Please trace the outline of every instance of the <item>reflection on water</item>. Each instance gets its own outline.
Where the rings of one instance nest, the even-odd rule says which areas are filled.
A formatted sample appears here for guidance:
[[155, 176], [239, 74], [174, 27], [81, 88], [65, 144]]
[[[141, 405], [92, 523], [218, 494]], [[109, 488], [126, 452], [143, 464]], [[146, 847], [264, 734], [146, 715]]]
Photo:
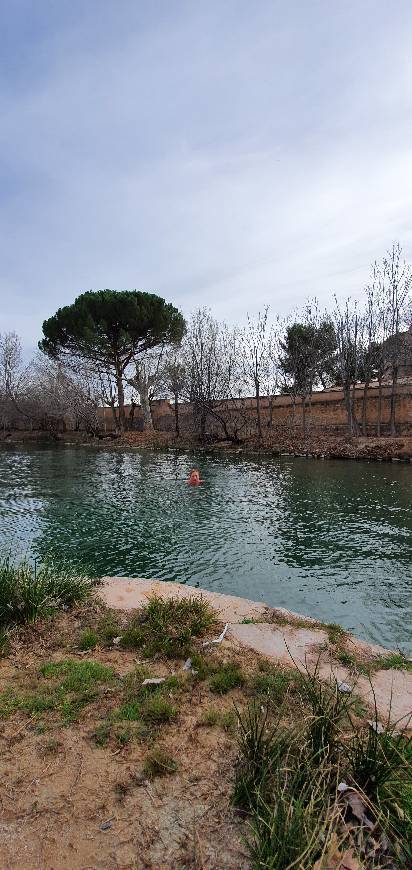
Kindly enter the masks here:
[[[50, 552], [96, 574], [160, 577], [259, 599], [328, 621], [337, 621], [362, 636], [387, 645], [408, 649], [411, 639], [412, 535], [412, 466], [391, 465], [263, 457], [185, 455], [172, 452], [104, 451], [76, 448], [9, 448], [0, 450], [0, 545], [31, 551], [41, 557]], [[191, 466], [198, 464], [207, 483], [199, 488], [188, 487], [185, 482]]]

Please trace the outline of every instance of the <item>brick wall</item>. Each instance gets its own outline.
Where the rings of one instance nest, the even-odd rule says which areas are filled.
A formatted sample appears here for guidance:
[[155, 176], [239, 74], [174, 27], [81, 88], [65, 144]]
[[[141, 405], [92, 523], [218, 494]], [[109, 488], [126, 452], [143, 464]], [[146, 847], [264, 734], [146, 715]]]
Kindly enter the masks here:
[[[346, 431], [347, 419], [343, 394], [340, 388], [313, 394], [311, 401], [306, 403], [306, 418], [309, 427], [331, 433], [342, 433]], [[271, 421], [273, 427], [284, 426], [301, 431], [302, 421], [302, 404], [299, 399], [294, 406], [291, 397], [283, 395], [274, 397], [270, 400], [267, 396], [261, 399], [261, 415], [263, 427], [269, 427]], [[230, 429], [238, 428], [240, 437], [247, 437], [257, 432], [256, 400], [250, 397], [245, 399], [219, 402], [216, 407], [219, 413], [224, 415]], [[396, 398], [396, 412], [397, 430], [399, 434], [412, 434], [412, 378], [400, 382], [397, 387]], [[165, 399], [152, 402], [152, 414], [154, 426], [158, 431], [173, 432], [175, 427], [174, 406]], [[367, 400], [367, 414], [368, 434], [375, 435], [378, 416], [378, 386], [371, 386], [368, 391]], [[181, 403], [179, 407], [179, 420], [181, 434], [189, 433], [194, 430], [194, 410], [191, 404]], [[391, 385], [385, 384], [382, 389], [381, 434], [388, 434], [389, 426]], [[356, 389], [355, 409], [357, 420], [361, 422], [364, 386], [360, 384]], [[109, 432], [114, 426], [111, 408], [103, 408], [99, 414], [102, 424]], [[223, 435], [222, 425], [209, 414], [206, 429], [210, 435]], [[143, 420], [140, 407], [136, 405], [133, 422], [133, 428], [138, 431], [143, 429]], [[126, 417], [130, 416], [130, 406], [126, 406]]]

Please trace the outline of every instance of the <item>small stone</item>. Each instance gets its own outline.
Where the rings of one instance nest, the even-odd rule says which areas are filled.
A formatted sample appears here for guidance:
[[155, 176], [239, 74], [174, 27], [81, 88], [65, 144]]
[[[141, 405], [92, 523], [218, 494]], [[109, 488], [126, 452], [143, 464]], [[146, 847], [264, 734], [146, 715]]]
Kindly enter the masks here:
[[159, 685], [165, 682], [165, 678], [148, 678], [143, 681], [142, 685], [144, 686], [151, 685]]
[[108, 820], [100, 824], [100, 830], [104, 831], [109, 830], [112, 826], [112, 822], [109, 820]]
[[338, 689], [341, 693], [350, 694], [352, 691], [352, 687], [347, 684], [348, 683], [343, 682], [339, 682], [337, 685]]

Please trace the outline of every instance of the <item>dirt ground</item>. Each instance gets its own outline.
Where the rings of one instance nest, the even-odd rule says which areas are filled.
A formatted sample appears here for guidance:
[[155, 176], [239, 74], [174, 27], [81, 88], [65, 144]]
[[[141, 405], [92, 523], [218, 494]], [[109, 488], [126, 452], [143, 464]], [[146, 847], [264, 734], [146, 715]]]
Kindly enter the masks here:
[[[117, 701], [118, 689], [104, 688], [96, 701], [83, 708], [77, 721], [64, 726], [54, 712], [32, 715], [19, 711], [0, 722], [1, 762], [1, 803], [0, 840], [1, 866], [14, 870], [31, 870], [36, 867], [52, 870], [111, 870], [115, 868], [171, 868], [199, 867], [211, 869], [249, 867], [243, 838], [245, 826], [229, 806], [236, 749], [234, 736], [215, 726], [199, 725], [206, 709], [233, 710], [233, 702], [242, 700], [238, 690], [225, 697], [213, 696], [202, 683], [179, 699], [178, 721], [161, 726], [161, 732], [141, 740], [132, 740], [123, 746], [110, 738], [105, 746], [97, 746], [94, 737], [98, 724]], [[78, 613], [28, 631], [19, 631], [12, 639], [12, 654], [0, 660], [0, 690], [32, 690], [39, 685], [39, 668], [46, 662], [57, 662], [63, 659], [90, 660], [111, 666], [120, 677], [136, 667], [136, 654], [126, 651], [97, 649], [83, 654], [76, 647], [76, 640], [87, 619], [86, 613]], [[143, 773], [144, 760], [153, 743], [172, 753], [177, 765], [177, 773], [150, 781]], [[152, 669], [160, 676], [182, 667], [182, 662], [158, 662]]]
[[[247, 703], [254, 678], [270, 658], [287, 669], [287, 661], [275, 638], [287, 630], [290, 643], [303, 644], [312, 657], [330, 641], [327, 630], [309, 621], [303, 627], [296, 624], [297, 617], [284, 611], [269, 611], [263, 605], [219, 595], [214, 603], [219, 619], [233, 619], [223, 642], [204, 649], [200, 639], [194, 643], [216, 673], [233, 662], [245, 678], [243, 687], [233, 685], [226, 694], [215, 694], [210, 679], [192, 677], [181, 659], [172, 660], [158, 657], [142, 661], [137, 650], [120, 649], [116, 640], [82, 651], [80, 647], [85, 630], [92, 630], [109, 615], [125, 631], [129, 617], [122, 601], [111, 601], [112, 610], [98, 599], [79, 610], [63, 614], [30, 628], [12, 630], [8, 648], [0, 659], [0, 807], [0, 865], [11, 870], [118, 870], [174, 870], [178, 868], [242, 870], [250, 867], [247, 848], [248, 822], [230, 807], [237, 753], [238, 713]], [[174, 706], [175, 714], [171, 718], [142, 730], [137, 722], [120, 715], [128, 679], [136, 673], [142, 683], [142, 668], [152, 677], [169, 679], [165, 700]], [[91, 687], [86, 685], [69, 701], [64, 693], [63, 661], [73, 667], [103, 667], [104, 677]], [[146, 601], [151, 581], [123, 580], [124, 588], [109, 580], [100, 589], [100, 595], [139, 595]], [[153, 777], [146, 766], [154, 748], [165, 752], [167, 774]], [[214, 639], [224, 626], [218, 621], [209, 632]], [[296, 700], [291, 696], [290, 722], [296, 717]], [[396, 671], [410, 685], [412, 674]], [[376, 651], [363, 649], [365, 662]], [[358, 715], [369, 718], [367, 706]]]

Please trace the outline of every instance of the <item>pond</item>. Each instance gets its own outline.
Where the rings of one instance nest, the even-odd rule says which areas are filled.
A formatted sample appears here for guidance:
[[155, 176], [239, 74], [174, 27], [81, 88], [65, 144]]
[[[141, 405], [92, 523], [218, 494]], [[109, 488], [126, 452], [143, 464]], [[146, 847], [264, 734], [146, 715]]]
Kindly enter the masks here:
[[[309, 460], [289, 457], [268, 457], [126, 450], [120, 451], [73, 447], [23, 447], [19, 445], [0, 449], [0, 547], [43, 559], [48, 554], [97, 575], [123, 575], [167, 579], [268, 602], [329, 622], [338, 622], [359, 636], [390, 647], [411, 651], [412, 538], [412, 465]], [[187, 487], [185, 480], [192, 466], [199, 466], [206, 483], [198, 488]]]

